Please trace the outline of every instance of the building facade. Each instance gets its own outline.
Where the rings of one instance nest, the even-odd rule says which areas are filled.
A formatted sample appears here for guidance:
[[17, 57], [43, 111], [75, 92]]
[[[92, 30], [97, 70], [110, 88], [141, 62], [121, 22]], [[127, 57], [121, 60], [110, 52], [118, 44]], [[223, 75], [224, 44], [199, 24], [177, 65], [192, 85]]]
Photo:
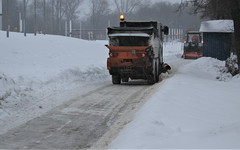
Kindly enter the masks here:
[[200, 27], [200, 31], [203, 35], [203, 42], [204, 40], [203, 49], [203, 56], [207, 57], [211, 57], [216, 58], [220, 60], [226, 60], [230, 55], [232, 48], [232, 41], [234, 30], [233, 25], [233, 21], [231, 20], [209, 20], [211, 21], [206, 21], [202, 22]]
[[0, 30], [2, 30], [2, 0], [0, 0]]

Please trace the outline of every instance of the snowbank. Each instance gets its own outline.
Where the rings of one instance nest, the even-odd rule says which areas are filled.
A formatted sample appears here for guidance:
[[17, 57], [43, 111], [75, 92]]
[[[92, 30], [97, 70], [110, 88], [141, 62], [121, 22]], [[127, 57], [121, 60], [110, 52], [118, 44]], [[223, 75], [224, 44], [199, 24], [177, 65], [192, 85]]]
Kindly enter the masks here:
[[25, 38], [22, 34], [14, 33], [10, 33], [10, 38], [5, 38], [5, 32], [0, 32], [1, 42], [0, 40], [1, 50], [1, 62], [0, 64], [2, 72], [7, 72], [11, 76], [15, 78], [21, 76], [28, 77], [34, 79], [47, 80], [60, 73], [70, 68], [74, 67], [78, 67], [82, 70], [86, 70], [92, 65], [97, 67], [106, 65], [107, 49], [103, 45], [108, 41], [86, 41], [73, 38], [67, 38], [62, 36], [40, 35], [35, 36], [28, 34]]
[[211, 21], [206, 21], [202, 22], [200, 28], [200, 32], [234, 32], [233, 21], [234, 20], [209, 20]]
[[240, 148], [239, 138], [240, 140], [240, 98], [239, 94], [240, 84], [240, 77], [229, 77], [228, 82], [220, 81], [215, 78], [221, 74], [220, 68], [224, 66], [224, 62], [211, 58], [200, 58], [178, 69], [178, 71], [173, 77], [169, 78], [159, 90], [141, 109], [136, 115], [135, 119], [124, 128], [120, 134], [111, 144], [109, 148], [112, 149], [177, 149], [221, 149], [233, 149]]
[[[2, 100], [3, 100], [12, 95], [12, 93], [19, 93], [17, 92], [20, 90], [16, 89], [17, 88], [16, 84], [14, 80], [8, 77], [3, 73], [0, 73], [0, 100]], [[1, 101], [0, 102], [1, 105]]]
[[[240, 138], [240, 103], [239, 99], [240, 79], [239, 75], [234, 77], [221, 71], [226, 63], [212, 58], [201, 58], [197, 60], [184, 60], [180, 58], [182, 53], [182, 43], [168, 43], [164, 45], [164, 62], [169, 63], [174, 71], [174, 76], [170, 76], [158, 90], [136, 115], [135, 119], [125, 127], [118, 137], [113, 141], [109, 148], [139, 148], [143, 149], [158, 148], [158, 149], [169, 148], [240, 148], [239, 140]], [[10, 38], [5, 37], [5, 32], [0, 31], [0, 55], [0, 134], [4, 133], [8, 130], [44, 113], [72, 98], [74, 94], [96, 88], [101, 87], [104, 81], [111, 83], [109, 74], [106, 68], [106, 59], [108, 56], [108, 51], [105, 45], [108, 41], [87, 41], [59, 36], [41, 35], [34, 36], [28, 34], [26, 38], [22, 34], [14, 33], [10, 33]]]
[[[0, 133], [4, 132], [8, 129], [22, 123], [43, 113], [59, 105], [67, 99], [72, 98], [64, 91], [70, 91], [87, 84], [109, 80], [110, 76], [106, 68], [106, 60], [108, 56], [108, 49], [104, 46], [108, 41], [87, 41], [68, 37], [47, 35], [39, 35], [35, 36], [28, 33], [26, 37], [19, 33], [10, 33], [10, 38], [6, 38], [6, 33], [0, 30], [0, 43], [1, 47], [0, 52], [0, 126], [5, 128], [0, 128]], [[50, 97], [55, 97], [55, 101], [49, 101]]]

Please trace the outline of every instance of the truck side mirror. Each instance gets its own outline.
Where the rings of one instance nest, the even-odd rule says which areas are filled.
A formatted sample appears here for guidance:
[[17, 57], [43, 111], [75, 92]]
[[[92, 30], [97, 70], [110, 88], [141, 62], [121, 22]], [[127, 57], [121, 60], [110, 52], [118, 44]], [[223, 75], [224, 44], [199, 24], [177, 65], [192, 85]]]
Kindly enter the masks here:
[[168, 35], [169, 33], [169, 27], [168, 26], [164, 26], [164, 27], [163, 31], [165, 35]]

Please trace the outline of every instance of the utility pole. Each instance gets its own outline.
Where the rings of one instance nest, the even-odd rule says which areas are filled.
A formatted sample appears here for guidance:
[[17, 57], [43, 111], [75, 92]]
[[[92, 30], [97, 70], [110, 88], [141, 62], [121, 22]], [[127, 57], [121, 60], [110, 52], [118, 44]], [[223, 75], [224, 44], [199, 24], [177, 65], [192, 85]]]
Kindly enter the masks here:
[[7, 14], [6, 12], [7, 25], [7, 37], [9, 37], [9, 29], [10, 31], [9, 26], [9, 0], [7, 0], [7, 7], [6, 5], [7, 9], [6, 7], [7, 11], [6, 10]]
[[58, 0], [57, 2], [56, 15], [56, 19], [57, 25], [54, 26], [56, 26], [56, 30], [58, 35], [61, 35], [61, 21], [62, 7], [62, 0]]
[[52, 34], [54, 34], [54, 0], [52, 0], [52, 12], [51, 17], [52, 17], [51, 30]]
[[79, 34], [79, 38], [82, 39], [82, 24], [80, 20], [80, 27]]
[[23, 24], [24, 32], [24, 36], [26, 36], [26, 0], [23, 0], [24, 4], [24, 26]]
[[67, 36], [67, 21], [65, 21], [65, 36]]
[[60, 32], [59, 36], [61, 33], [61, 20], [62, 16], [61, 18], [62, 10], [62, 0], [60, 0], [60, 5], [59, 10], [60, 8], [59, 13], [59, 34]]
[[46, 34], [46, 4], [45, 0], [43, 0], [43, 3], [44, 7], [43, 5], [44, 9], [43, 7], [44, 11], [43, 9], [43, 16], [44, 20], [43, 23], [44, 21], [43, 26], [43, 34]]
[[19, 12], [19, 32], [23, 32], [22, 21], [21, 12]]
[[34, 14], [35, 12], [34, 17], [34, 34], [36, 37], [37, 32], [36, 34], [37, 30], [37, 20], [36, 7], [37, 7], [36, 4], [36, 0], [34, 0]]
[[72, 37], [72, 20], [70, 20], [69, 23], [69, 36]]
[[0, 0], [0, 30], [2, 30], [2, 0]]

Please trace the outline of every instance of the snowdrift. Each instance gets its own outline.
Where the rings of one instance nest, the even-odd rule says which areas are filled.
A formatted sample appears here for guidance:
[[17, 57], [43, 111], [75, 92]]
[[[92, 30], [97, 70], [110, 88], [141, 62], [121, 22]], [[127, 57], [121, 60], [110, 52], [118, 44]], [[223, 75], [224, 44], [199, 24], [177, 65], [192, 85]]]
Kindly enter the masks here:
[[240, 145], [239, 141], [240, 137], [240, 98], [239, 94], [240, 84], [240, 75], [232, 77], [231, 74], [222, 72], [222, 70], [225, 66], [225, 62], [216, 59], [203, 57], [193, 61], [179, 68], [175, 75], [168, 79], [140, 110], [136, 115], [135, 119], [124, 128], [116, 139], [111, 144], [109, 148], [112, 149], [239, 149]]
[[[109, 80], [110, 76], [106, 68], [106, 61], [108, 54], [108, 50], [104, 46], [108, 41], [89, 41], [66, 37], [49, 35], [39, 35], [35, 36], [31, 34], [24, 35], [19, 33], [10, 33], [10, 38], [6, 38], [6, 33], [0, 30], [0, 43], [1, 47], [0, 52], [0, 120], [0, 126], [10, 127], [15, 125], [8, 125], [14, 120], [23, 120], [17, 123], [18, 124], [35, 117], [52, 108], [60, 104], [65, 100], [60, 98], [64, 96], [63, 92], [73, 90], [77, 87], [87, 84]], [[53, 103], [44, 101], [50, 99], [53, 95], [59, 101], [54, 101]], [[0, 129], [0, 133], [6, 131]], [[39, 113], [39, 108], [41, 109]]]
[[20, 91], [23, 91], [23, 87], [34, 90], [40, 87], [32, 87], [38, 85], [53, 82], [61, 83], [65, 81], [68, 82], [101, 80], [107, 76], [107, 72], [105, 68], [107, 55], [107, 49], [103, 46], [107, 41], [95, 41], [93, 42], [59, 36], [43, 35], [38, 35], [36, 36], [29, 34], [25, 37], [21, 34], [17, 33], [10, 33], [10, 38], [5, 38], [5, 32], [1, 31], [0, 34], [1, 39], [0, 44], [1, 45], [0, 56], [0, 86], [1, 88], [0, 99], [4, 100], [11, 95], [11, 93], [19, 94]]
[[[182, 49], [181, 50], [182, 43], [169, 43], [164, 45], [164, 62], [169, 63], [173, 70], [173, 76], [170, 75], [155, 93], [140, 110], [136, 115], [135, 119], [124, 127], [117, 138], [112, 142], [109, 148], [138, 149], [136, 148], [147, 149], [154, 148], [158, 149], [169, 148], [173, 149], [180, 148], [184, 149], [189, 148], [240, 148], [239, 142], [240, 136], [240, 103], [239, 99], [240, 79], [239, 75], [232, 77], [231, 74], [224, 72], [225, 62], [210, 58], [202, 58], [195, 60], [187, 60], [181, 59]], [[15, 33], [10, 33], [10, 38], [5, 37], [6, 33], [0, 31], [0, 100], [0, 135], [6, 132], [11, 128], [15, 127], [48, 111], [70, 99], [73, 98], [69, 91], [82, 92], [97, 88], [96, 86], [104, 84], [111, 84], [111, 80], [108, 72], [106, 68], [106, 62], [108, 55], [108, 51], [105, 45], [108, 41], [86, 41], [67, 37], [46, 35], [38, 35], [36, 36], [29, 34], [25, 38], [23, 34]]]

